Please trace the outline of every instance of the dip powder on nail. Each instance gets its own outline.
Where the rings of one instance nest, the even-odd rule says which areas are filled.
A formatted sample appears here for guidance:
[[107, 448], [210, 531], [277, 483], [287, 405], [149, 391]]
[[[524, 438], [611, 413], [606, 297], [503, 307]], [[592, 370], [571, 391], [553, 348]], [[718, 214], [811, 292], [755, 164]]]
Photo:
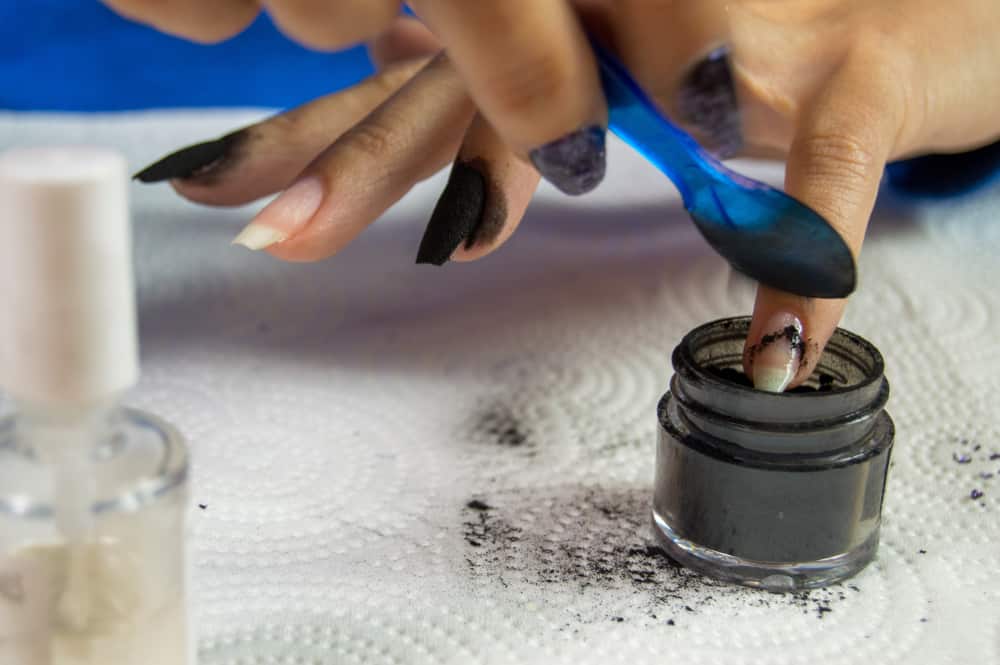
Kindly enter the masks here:
[[882, 356], [869, 341], [837, 328], [807, 383], [791, 392], [771, 393], [755, 390], [742, 372], [742, 354], [751, 319], [743, 317], [714, 321], [692, 330], [673, 351], [674, 378], [658, 407], [659, 425], [653, 507], [654, 534], [667, 554], [694, 571], [725, 581], [780, 592], [822, 587], [855, 575], [875, 558], [894, 427], [885, 407], [889, 393]]

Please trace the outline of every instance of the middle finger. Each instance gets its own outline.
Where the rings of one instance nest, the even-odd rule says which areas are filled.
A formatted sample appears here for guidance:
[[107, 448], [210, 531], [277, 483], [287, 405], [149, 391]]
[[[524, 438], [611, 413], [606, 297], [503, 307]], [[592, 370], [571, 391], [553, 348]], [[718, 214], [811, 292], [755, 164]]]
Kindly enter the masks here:
[[481, 112], [517, 154], [529, 156], [541, 175], [567, 194], [582, 194], [597, 186], [604, 175], [606, 110], [593, 56], [576, 15], [566, 0], [421, 0], [411, 3], [443, 43]]

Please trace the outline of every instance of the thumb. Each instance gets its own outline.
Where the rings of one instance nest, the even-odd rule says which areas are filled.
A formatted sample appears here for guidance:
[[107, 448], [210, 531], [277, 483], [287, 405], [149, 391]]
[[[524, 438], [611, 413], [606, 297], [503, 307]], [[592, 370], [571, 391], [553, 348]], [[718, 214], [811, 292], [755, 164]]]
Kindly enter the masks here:
[[[817, 96], [803, 109], [789, 154], [785, 180], [786, 192], [820, 213], [841, 234], [857, 259], [885, 165], [893, 149], [901, 124], [903, 101], [898, 81], [891, 71], [880, 74], [879, 62], [850, 57]], [[843, 315], [847, 300], [806, 298], [762, 286], [758, 290], [743, 359], [745, 370], [758, 389], [779, 392], [805, 381], [813, 371], [825, 346]]]

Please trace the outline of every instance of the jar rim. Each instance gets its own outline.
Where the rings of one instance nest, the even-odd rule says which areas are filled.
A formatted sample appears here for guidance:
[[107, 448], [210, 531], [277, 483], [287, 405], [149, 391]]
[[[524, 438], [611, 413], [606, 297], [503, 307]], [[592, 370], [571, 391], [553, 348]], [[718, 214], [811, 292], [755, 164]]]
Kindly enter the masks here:
[[751, 316], [721, 318], [703, 324], [689, 331], [677, 346], [673, 360], [675, 371], [689, 370], [701, 380], [717, 386], [777, 399], [809, 400], [861, 390], [883, 380], [885, 365], [883, 356], [873, 344], [859, 335], [839, 327], [836, 328], [826, 347], [848, 344], [854, 345], [871, 359], [871, 370], [867, 372], [864, 379], [849, 386], [834, 386], [827, 391], [770, 393], [747, 386], [723, 380], [695, 360], [693, 344], [708, 331], [722, 327], [733, 332], [737, 336], [745, 338], [750, 326]]
[[759, 425], [802, 426], [808, 423], [837, 422], [873, 413], [884, 407], [888, 398], [888, 382], [884, 376], [884, 361], [880, 352], [870, 342], [851, 332], [838, 328], [831, 337], [817, 365], [818, 371], [834, 375], [835, 385], [821, 391], [771, 393], [726, 380], [711, 369], [742, 368], [743, 347], [750, 324], [750, 317], [733, 317], [711, 321], [690, 331], [674, 349], [672, 359], [675, 375], [672, 388], [681, 400], [700, 404], [719, 414], [737, 421], [753, 422]]

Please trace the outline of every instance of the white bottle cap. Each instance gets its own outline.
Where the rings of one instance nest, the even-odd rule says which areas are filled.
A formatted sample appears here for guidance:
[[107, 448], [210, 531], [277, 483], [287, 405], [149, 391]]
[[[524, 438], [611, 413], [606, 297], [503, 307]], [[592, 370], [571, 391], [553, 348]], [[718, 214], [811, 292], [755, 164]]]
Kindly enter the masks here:
[[0, 154], [0, 387], [15, 397], [38, 405], [81, 406], [106, 400], [136, 384], [138, 376], [136, 308], [127, 195], [128, 178], [125, 160], [114, 151], [85, 147], [12, 149]]

